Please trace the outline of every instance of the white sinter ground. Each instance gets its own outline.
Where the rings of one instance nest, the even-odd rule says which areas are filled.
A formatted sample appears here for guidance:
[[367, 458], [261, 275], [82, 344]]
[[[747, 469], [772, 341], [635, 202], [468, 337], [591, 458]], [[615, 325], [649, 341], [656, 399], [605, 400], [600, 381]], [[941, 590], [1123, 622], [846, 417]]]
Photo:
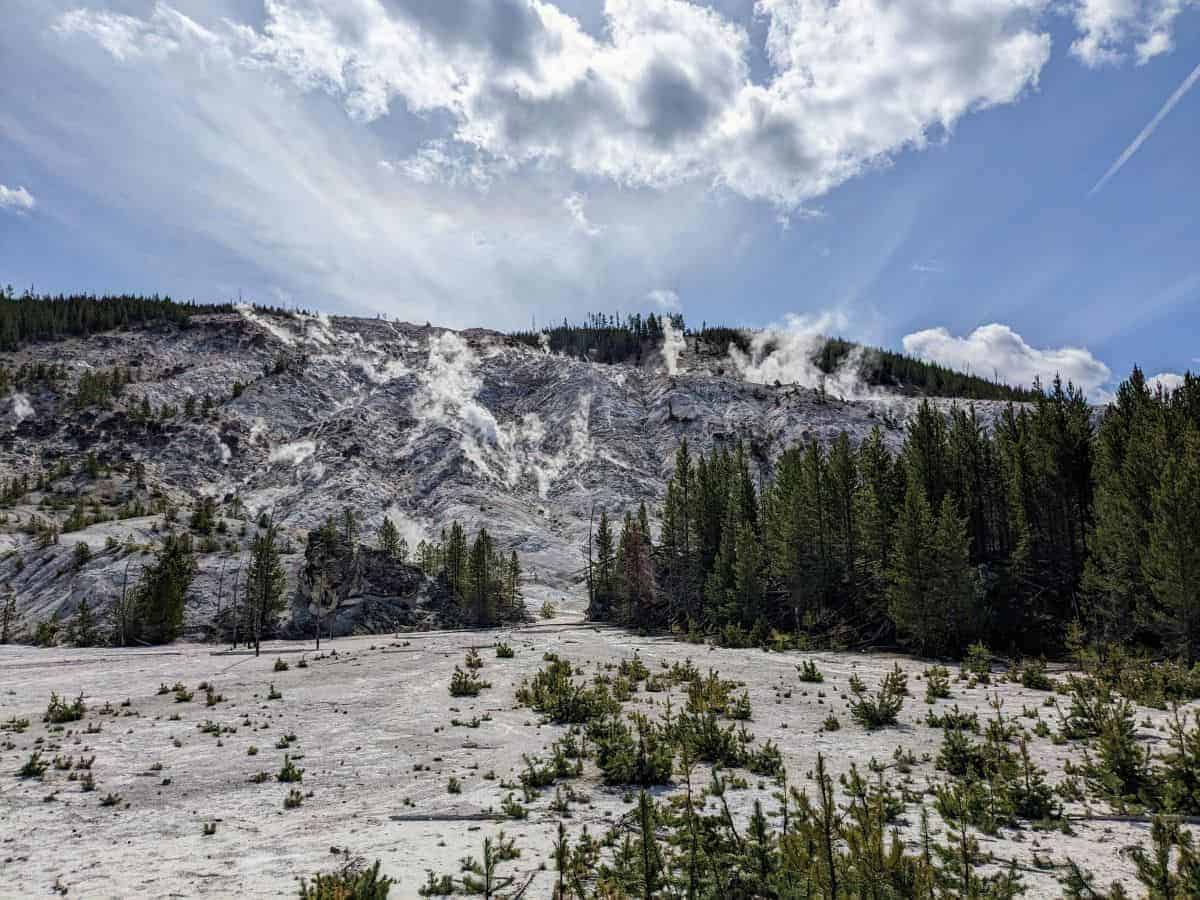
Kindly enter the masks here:
[[[939, 776], [930, 761], [940, 746], [941, 731], [925, 724], [923, 662], [902, 657], [845, 653], [784, 653], [715, 649], [563, 620], [500, 632], [446, 632], [337, 639], [335, 655], [318, 659], [309, 644], [272, 642], [258, 658], [191, 643], [148, 650], [0, 648], [0, 718], [29, 717], [28, 731], [0, 734], [0, 896], [44, 896], [57, 881], [77, 897], [288, 896], [297, 892], [297, 877], [336, 867], [335, 847], [380, 863], [398, 882], [392, 896], [414, 897], [429, 871], [457, 874], [461, 857], [479, 852], [483, 837], [503, 828], [523, 852], [501, 870], [531, 883], [525, 897], [549, 897], [553, 884], [551, 844], [560, 817], [550, 809], [553, 789], [532, 802], [527, 821], [454, 821], [452, 817], [500, 810], [504, 779], [515, 781], [524, 754], [540, 753], [565, 731], [515, 703], [514, 690], [552, 651], [593, 672], [638, 652], [650, 670], [690, 657], [699, 669], [745, 682], [755, 712], [749, 726], [760, 743], [770, 738], [781, 747], [793, 783], [803, 787], [819, 752], [826, 754], [834, 776], [874, 759], [888, 763], [898, 745], [917, 756], [910, 783], [918, 789]], [[1074, 835], [1029, 830], [979, 838], [985, 850], [1021, 863], [1029, 897], [1060, 896], [1054, 872], [1038, 871], [1034, 856], [1059, 864], [1068, 856], [1094, 871], [1101, 885], [1118, 878], [1133, 888], [1133, 865], [1121, 849], [1147, 840], [1147, 825], [1099, 821], [1073, 823]], [[851, 720], [843, 699], [852, 672], [873, 689], [896, 661], [909, 673], [910, 692], [897, 727], [868, 732]], [[1032, 729], [1022, 707], [1037, 711], [1054, 728], [1058, 720], [1047, 694], [997, 680], [990, 688], [953, 682], [953, 699], [939, 703], [978, 711], [981, 722], [993, 714], [987, 702], [998, 695], [1005, 715]], [[602, 786], [592, 766], [573, 786], [591, 798], [565, 821], [574, 836], [586, 825], [597, 836], [631, 808], [622, 790]], [[40, 737], [47, 761], [56, 755], [95, 756], [93, 793], [51, 766], [41, 781], [15, 777]], [[479, 647], [490, 688], [476, 698], [450, 698], [447, 683], [469, 647]], [[52, 734], [41, 721], [50, 692], [87, 698], [87, 718]], [[291, 786], [274, 780], [286, 754], [275, 743], [288, 732], [297, 735], [290, 751], [303, 771], [304, 804], [287, 811], [282, 804]], [[1079, 750], [1031, 736], [1032, 755], [1054, 783], [1062, 779], [1062, 762]], [[729, 793], [737, 815], [744, 817], [756, 796], [773, 812], [775, 786], [745, 772], [750, 788]], [[1167, 713], [1138, 708], [1139, 736], [1161, 751]], [[666, 694], [640, 692], [627, 706], [657, 715]], [[801, 683], [796, 666], [812, 659], [826, 677], [821, 685]], [[196, 692], [189, 703], [156, 692], [178, 680]], [[207, 680], [225, 701], [207, 708], [198, 685]], [[504, 638], [516, 649], [515, 659], [497, 659], [490, 646]], [[218, 738], [198, 728], [207, 720], [237, 729]], [[915, 839], [918, 816], [910, 806], [902, 832]], [[843, 724], [835, 733], [820, 730], [830, 712]], [[490, 715], [477, 729], [450, 723]], [[461, 779], [462, 793], [447, 793], [449, 777]], [[117, 806], [100, 806], [110, 791], [122, 797]], [[272, 670], [278, 656], [290, 662], [288, 671]], [[428, 821], [396, 821], [393, 816], [428, 816]], [[257, 785], [249, 779], [261, 771], [272, 777]], [[202, 834], [207, 822], [218, 823], [214, 835]], [[266, 699], [273, 683], [283, 699]], [[297, 666], [306, 648], [308, 667]]]

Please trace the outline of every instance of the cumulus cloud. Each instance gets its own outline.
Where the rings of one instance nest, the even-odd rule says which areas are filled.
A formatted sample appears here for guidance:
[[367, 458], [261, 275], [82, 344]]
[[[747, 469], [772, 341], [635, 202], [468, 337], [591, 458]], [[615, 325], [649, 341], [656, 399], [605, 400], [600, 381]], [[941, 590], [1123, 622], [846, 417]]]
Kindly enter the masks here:
[[322, 91], [338, 99], [354, 119], [373, 122], [400, 105], [418, 114], [445, 113], [454, 124], [450, 136], [432, 140], [401, 166], [411, 178], [478, 181], [475, 167], [454, 160], [453, 146], [511, 166], [548, 162], [623, 184], [663, 188], [692, 178], [791, 209], [908, 147], [919, 147], [972, 111], [1012, 101], [1036, 82], [1049, 54], [1050, 38], [1037, 21], [1050, 0], [964, 0], [949, 10], [937, 0], [830, 2], [826, 0], [760, 0], [755, 9], [767, 22], [766, 49], [774, 72], [765, 84], [750, 77], [748, 33], [715, 10], [682, 0], [606, 0], [604, 35], [596, 38], [557, 5], [529, 0], [493, 0], [463, 5], [363, 0], [351, 6], [326, 0], [267, 0], [263, 25], [227, 24], [218, 32], [199, 25], [161, 1], [147, 19], [83, 9], [67, 13], [55, 24], [60, 33], [89, 35], [119, 60], [168, 56], [189, 45], [207, 54], [225, 53], [243, 66], [281, 75], [303, 91]]
[[918, 358], [983, 377], [996, 379], [1009, 384], [1029, 386], [1038, 378], [1046, 385], [1057, 375], [1096, 397], [1100, 395], [1102, 386], [1111, 381], [1111, 370], [1087, 349], [1074, 347], [1034, 348], [1007, 325], [993, 323], [976, 328], [965, 337], [954, 336], [944, 327], [931, 328], [909, 334], [902, 339], [905, 352]]
[[[758, 0], [752, 30], [724, 4], [672, 0], [604, 0], [602, 12], [580, 19], [580, 4], [542, 0], [354, 0], [265, 0], [248, 16], [242, 3], [119, 4], [93, 0], [62, 13], [73, 1], [9, 0], [4, 55], [24, 70], [43, 65], [46, 96], [10, 98], [14, 143], [98, 206], [133, 212], [148, 227], [169, 221], [245, 272], [290, 289], [301, 303], [336, 298], [347, 311], [385, 311], [418, 321], [519, 326], [531, 308], [575, 313], [614, 296], [630, 297], [729, 247], [749, 222], [795, 218], [835, 186], [946, 137], [965, 116], [1014, 101], [1036, 87], [1050, 52], [1050, 14], [1063, 8], [1099, 35], [1107, 18], [1081, 12], [1103, 0], [851, 0]], [[1174, 10], [1194, 0], [1149, 0], [1147, 39], [1121, 38], [1115, 45], [1143, 55], [1168, 45]], [[75, 141], [61, 141], [61, 109], [69, 103]], [[132, 147], [119, 123], [136, 123], [146, 137]]]
[[1185, 380], [1183, 375], [1176, 373], [1161, 373], [1145, 379], [1147, 386], [1152, 393], [1161, 388], [1166, 393], [1170, 393], [1183, 386]]
[[1071, 45], [1071, 53], [1088, 66], [1095, 67], [1120, 63], [1133, 56], [1139, 65], [1173, 49], [1173, 27], [1178, 16], [1188, 8], [1198, 5], [1196, 0], [1076, 0], [1071, 6], [1073, 20], [1080, 34]]
[[36, 205], [36, 200], [22, 185], [12, 189], [0, 183], [0, 209], [6, 209], [13, 210], [19, 213], [31, 211]]

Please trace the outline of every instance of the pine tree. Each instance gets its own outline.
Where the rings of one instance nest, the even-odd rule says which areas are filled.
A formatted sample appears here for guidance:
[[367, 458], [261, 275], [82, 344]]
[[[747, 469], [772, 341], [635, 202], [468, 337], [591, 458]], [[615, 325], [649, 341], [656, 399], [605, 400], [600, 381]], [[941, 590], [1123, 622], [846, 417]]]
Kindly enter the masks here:
[[464, 529], [458, 522], [453, 521], [448, 536], [443, 535], [445, 577], [450, 590], [460, 596], [466, 588], [467, 576], [467, 559], [468, 551]]
[[273, 620], [283, 609], [286, 577], [280, 558], [278, 544], [278, 527], [270, 520], [254, 539], [246, 582], [245, 601], [252, 620], [256, 657], [259, 653], [262, 633], [273, 625]]
[[518, 608], [522, 600], [521, 585], [522, 571], [517, 554], [514, 549], [510, 555], [505, 574], [505, 597], [507, 609], [510, 613]]
[[475, 625], [492, 625], [496, 618], [496, 596], [495, 583], [497, 564], [496, 556], [492, 540], [486, 529], [481, 528], [470, 548], [468, 571], [468, 598]]
[[1163, 637], [1170, 652], [1190, 664], [1200, 659], [1200, 430], [1190, 426], [1181, 444], [1181, 452], [1171, 455], [1165, 465], [1159, 485], [1152, 491], [1149, 543], [1145, 567], [1155, 604], [1150, 615], [1151, 623]]
[[1095, 525], [1088, 537], [1088, 554], [1083, 583], [1089, 597], [1088, 617], [1092, 635], [1101, 640], [1120, 642], [1132, 639], [1140, 612], [1151, 607], [1151, 592], [1143, 571], [1143, 558], [1147, 549], [1153, 490], [1156, 486], [1155, 405], [1141, 371], [1135, 368], [1131, 378], [1118, 387], [1116, 401], [1107, 408], [1097, 433], [1095, 476]]
[[18, 625], [18, 619], [16, 605], [16, 593], [7, 582], [0, 600], [0, 644], [7, 644], [14, 638]]
[[612, 615], [617, 593], [617, 566], [615, 541], [606, 511], [602, 509], [596, 532], [596, 558], [592, 575], [595, 610], [594, 618], [605, 619]]
[[87, 598], [83, 598], [79, 606], [74, 624], [74, 632], [73, 636], [75, 645], [79, 647], [90, 647], [95, 644], [96, 636], [96, 622]]
[[385, 516], [379, 530], [378, 537], [380, 549], [388, 556], [394, 558], [398, 556], [400, 537], [398, 529], [390, 517]]
[[734, 584], [733, 597], [734, 610], [726, 616], [726, 620], [737, 621], [748, 628], [765, 617], [761, 545], [760, 540], [749, 523], [742, 523], [738, 528], [735, 540]]
[[150, 643], [169, 643], [177, 637], [183, 625], [185, 599], [196, 571], [190, 537], [186, 535], [167, 534], [153, 564], [144, 568], [134, 594], [133, 604], [134, 610], [133, 621], [129, 623], [132, 636]]
[[626, 620], [640, 624], [659, 624], [657, 611], [653, 568], [648, 545], [638, 521], [627, 515], [622, 532], [618, 556], [620, 560], [620, 594]]

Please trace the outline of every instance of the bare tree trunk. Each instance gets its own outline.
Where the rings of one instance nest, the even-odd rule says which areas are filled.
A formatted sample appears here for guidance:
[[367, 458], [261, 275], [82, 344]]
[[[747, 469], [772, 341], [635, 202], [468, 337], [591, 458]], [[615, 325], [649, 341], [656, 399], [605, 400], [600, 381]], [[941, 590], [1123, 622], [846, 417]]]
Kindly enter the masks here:
[[587, 575], [588, 601], [588, 610], [589, 614], [593, 608], [595, 599], [594, 595], [593, 566], [592, 554], [593, 534], [594, 508], [594, 501], [591, 505], [589, 513], [589, 527], [587, 551]]
[[238, 585], [240, 574], [240, 563], [238, 568], [235, 572], [235, 577], [233, 589], [233, 623], [232, 638], [233, 642], [232, 649], [236, 650], [238, 645], [238, 624], [239, 620]]
[[128, 559], [124, 571], [122, 591], [118, 622], [119, 626], [119, 641], [121, 646], [126, 646], [127, 612], [127, 587], [129, 566], [132, 561]]
[[[223, 560], [219, 577], [217, 600], [217, 609], [215, 621], [219, 630], [220, 622], [221, 607], [223, 588], [223, 579], [227, 561]], [[219, 636], [216, 641], [219, 643]]]

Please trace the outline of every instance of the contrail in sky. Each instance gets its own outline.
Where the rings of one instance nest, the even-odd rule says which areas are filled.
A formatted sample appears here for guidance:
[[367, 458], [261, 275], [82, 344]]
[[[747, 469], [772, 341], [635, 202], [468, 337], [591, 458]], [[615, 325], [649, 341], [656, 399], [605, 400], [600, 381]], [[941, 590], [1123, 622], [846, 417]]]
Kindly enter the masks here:
[[1183, 82], [1173, 93], [1158, 112], [1123, 152], [1089, 192], [1089, 196], [1095, 194], [1111, 179], [1140, 148], [1145, 141], [1152, 135], [1162, 121], [1182, 98], [1200, 79], [1200, 65], [1197, 65]]

